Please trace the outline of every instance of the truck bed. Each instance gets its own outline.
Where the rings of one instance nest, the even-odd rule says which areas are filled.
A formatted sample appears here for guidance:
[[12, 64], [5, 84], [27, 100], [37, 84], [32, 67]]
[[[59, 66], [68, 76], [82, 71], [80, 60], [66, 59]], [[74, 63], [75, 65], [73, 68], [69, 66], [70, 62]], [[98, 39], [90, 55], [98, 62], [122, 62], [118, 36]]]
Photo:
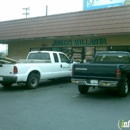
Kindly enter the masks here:
[[75, 64], [73, 67], [73, 78], [83, 78], [92, 79], [92, 78], [96, 79], [100, 79], [105, 80], [106, 78], [112, 80], [112, 79], [116, 79], [116, 73], [117, 65], [115, 64], [110, 65], [106, 64]]

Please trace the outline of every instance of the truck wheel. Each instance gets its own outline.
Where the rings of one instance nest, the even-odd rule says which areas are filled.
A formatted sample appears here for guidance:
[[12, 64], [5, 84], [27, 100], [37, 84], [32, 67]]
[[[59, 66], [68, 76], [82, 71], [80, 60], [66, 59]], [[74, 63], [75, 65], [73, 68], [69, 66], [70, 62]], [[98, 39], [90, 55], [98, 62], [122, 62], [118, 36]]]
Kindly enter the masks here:
[[26, 83], [26, 87], [30, 89], [34, 89], [38, 87], [39, 83], [39, 76], [37, 74], [33, 73], [31, 74], [30, 74], [28, 78]]
[[125, 80], [125, 81], [119, 84], [118, 92], [121, 97], [126, 97], [128, 95], [129, 89], [128, 79]]
[[8, 88], [12, 86], [12, 83], [1, 83], [3, 87]]
[[83, 85], [78, 85], [78, 89], [81, 94], [86, 94], [88, 92], [89, 88], [89, 86]]

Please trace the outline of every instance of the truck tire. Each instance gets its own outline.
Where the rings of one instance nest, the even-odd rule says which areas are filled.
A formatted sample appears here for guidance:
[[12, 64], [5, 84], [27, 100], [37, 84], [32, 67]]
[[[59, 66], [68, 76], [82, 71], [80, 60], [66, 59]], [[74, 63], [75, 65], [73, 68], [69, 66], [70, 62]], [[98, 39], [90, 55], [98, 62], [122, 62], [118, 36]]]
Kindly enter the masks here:
[[89, 86], [83, 85], [78, 85], [78, 89], [81, 94], [86, 94], [88, 92], [89, 88]]
[[12, 86], [12, 83], [1, 83], [3, 87], [8, 88]]
[[126, 97], [128, 94], [129, 90], [129, 86], [128, 79], [125, 79], [125, 81], [119, 84], [118, 89], [119, 96], [124, 97]]
[[37, 74], [33, 73], [29, 75], [26, 83], [26, 87], [30, 89], [36, 89], [38, 87], [39, 83], [39, 76]]

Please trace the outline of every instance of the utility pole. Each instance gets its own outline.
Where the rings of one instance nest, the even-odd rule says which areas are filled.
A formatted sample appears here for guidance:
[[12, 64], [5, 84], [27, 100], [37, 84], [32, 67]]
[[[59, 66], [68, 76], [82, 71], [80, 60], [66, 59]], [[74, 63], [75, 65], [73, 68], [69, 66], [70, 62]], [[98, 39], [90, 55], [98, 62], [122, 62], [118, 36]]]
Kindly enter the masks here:
[[26, 19], [29, 14], [30, 16], [30, 13], [28, 11], [30, 10], [29, 6], [28, 8], [23, 8], [24, 11], [25, 9], [25, 13], [22, 14], [27, 16], [26, 17]]
[[48, 6], [46, 4], [46, 17], [48, 14]]

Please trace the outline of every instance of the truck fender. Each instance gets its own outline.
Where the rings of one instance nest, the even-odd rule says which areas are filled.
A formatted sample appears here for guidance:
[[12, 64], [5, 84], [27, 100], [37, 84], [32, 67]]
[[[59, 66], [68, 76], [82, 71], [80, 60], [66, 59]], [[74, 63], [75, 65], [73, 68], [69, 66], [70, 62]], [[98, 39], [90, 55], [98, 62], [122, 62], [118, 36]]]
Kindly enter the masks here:
[[35, 67], [31, 68], [27, 71], [26, 76], [27, 74], [26, 79], [27, 82], [28, 77], [31, 73], [35, 73], [39, 75], [39, 79], [41, 76], [41, 72], [40, 74], [41, 70], [38, 68]]

